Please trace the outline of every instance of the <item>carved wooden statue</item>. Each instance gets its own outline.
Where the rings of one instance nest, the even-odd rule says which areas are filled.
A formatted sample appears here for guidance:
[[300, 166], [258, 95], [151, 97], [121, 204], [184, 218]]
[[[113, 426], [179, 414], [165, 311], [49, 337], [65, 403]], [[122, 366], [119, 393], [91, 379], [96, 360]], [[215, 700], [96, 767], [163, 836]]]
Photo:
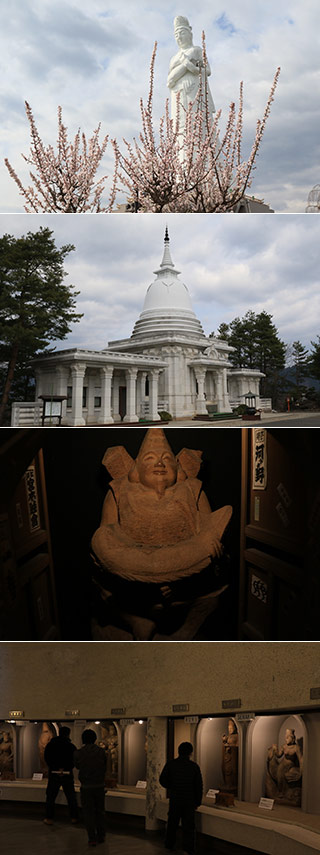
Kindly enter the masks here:
[[[101, 523], [92, 540], [92, 551], [97, 566], [108, 575], [109, 583], [114, 592], [115, 581], [144, 584], [143, 595], [152, 604], [174, 596], [176, 583], [194, 578], [210, 565], [211, 560], [220, 556], [223, 550], [221, 539], [232, 513], [232, 506], [226, 506], [212, 513], [207, 498], [197, 477], [201, 462], [201, 452], [184, 448], [176, 457], [173, 453], [162, 429], [152, 428], [146, 434], [135, 462], [122, 446], [113, 447], [107, 450], [102, 462], [113, 477], [103, 507]], [[135, 591], [131, 584], [131, 595], [135, 597]]]
[[232, 718], [228, 720], [228, 734], [223, 734], [222, 739], [222, 771], [225, 789], [230, 792], [237, 794], [238, 782], [238, 747], [239, 739], [236, 725]]
[[303, 766], [303, 760], [301, 744], [302, 740], [296, 741], [295, 730], [288, 728], [285, 733], [285, 743], [279, 748], [275, 743], [268, 749], [267, 764], [266, 787], [266, 793], [267, 797], [275, 799], [277, 803], [291, 804], [297, 806], [301, 805], [302, 770]]

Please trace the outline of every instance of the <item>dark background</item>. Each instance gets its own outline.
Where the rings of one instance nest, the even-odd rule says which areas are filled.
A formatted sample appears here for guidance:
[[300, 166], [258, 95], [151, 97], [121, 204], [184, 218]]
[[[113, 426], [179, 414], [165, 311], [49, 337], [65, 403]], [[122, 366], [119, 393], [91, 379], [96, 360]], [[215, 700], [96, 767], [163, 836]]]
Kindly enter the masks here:
[[[65, 640], [85, 640], [90, 637], [91, 568], [89, 558], [90, 540], [100, 521], [102, 507], [110, 478], [101, 461], [108, 446], [124, 445], [134, 459], [137, 455], [146, 430], [141, 428], [112, 428], [63, 429], [45, 429], [41, 431], [44, 454], [48, 501], [57, 593], [61, 625], [61, 637]], [[232, 429], [206, 430], [202, 428], [172, 428], [167, 430], [166, 434], [173, 451], [177, 453], [184, 447], [203, 450], [203, 461], [199, 475], [213, 511], [224, 504], [231, 504], [234, 509], [233, 517], [225, 538], [225, 544], [232, 557], [231, 571], [233, 578], [224, 608], [225, 618], [215, 622], [214, 637], [236, 638], [238, 565], [239, 561], [239, 538], [241, 433]]]

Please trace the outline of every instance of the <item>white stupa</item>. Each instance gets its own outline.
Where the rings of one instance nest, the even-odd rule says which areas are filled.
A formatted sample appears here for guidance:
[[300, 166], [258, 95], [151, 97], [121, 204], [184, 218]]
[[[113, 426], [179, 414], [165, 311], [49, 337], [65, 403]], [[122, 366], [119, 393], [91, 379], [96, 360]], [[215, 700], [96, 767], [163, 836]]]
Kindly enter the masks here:
[[101, 351], [76, 348], [54, 352], [35, 361], [35, 370], [37, 383], [36, 397], [47, 394], [65, 396], [62, 424], [80, 425], [85, 424], [107, 424], [120, 421], [135, 423], [142, 419], [159, 422], [159, 412], [166, 411], [175, 419], [191, 418], [196, 415], [207, 415], [207, 404], [211, 403], [218, 413], [231, 413], [232, 406], [243, 402], [248, 391], [256, 396], [256, 405], [259, 406], [259, 384], [262, 376], [260, 372], [246, 369], [234, 369], [228, 360], [232, 349], [226, 342], [211, 336], [206, 336], [200, 321], [193, 310], [190, 294], [171, 258], [168, 228], [165, 232], [163, 257], [154, 279], [147, 289], [143, 307], [130, 338], [112, 341]]

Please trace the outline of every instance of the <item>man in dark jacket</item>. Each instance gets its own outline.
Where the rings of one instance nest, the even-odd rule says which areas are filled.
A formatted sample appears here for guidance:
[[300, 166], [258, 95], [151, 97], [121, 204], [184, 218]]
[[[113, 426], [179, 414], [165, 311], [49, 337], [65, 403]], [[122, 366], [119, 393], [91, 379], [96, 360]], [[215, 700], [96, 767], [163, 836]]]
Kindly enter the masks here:
[[165, 845], [167, 849], [174, 849], [176, 834], [180, 819], [182, 823], [183, 847], [187, 855], [194, 855], [195, 822], [194, 815], [195, 809], [201, 804], [203, 788], [200, 767], [190, 759], [194, 748], [190, 742], [184, 742], [178, 746], [178, 758], [167, 762], [160, 776], [160, 784], [169, 790], [169, 809]]
[[79, 778], [81, 785], [81, 801], [85, 825], [88, 833], [88, 839], [89, 845], [94, 846], [104, 841], [105, 835], [105, 817], [104, 794], [106, 767], [106, 755], [104, 749], [95, 745], [96, 739], [96, 733], [91, 729], [86, 729], [82, 735], [83, 747], [76, 752], [74, 757], [75, 765], [79, 770]]
[[73, 758], [76, 747], [72, 743], [70, 739], [70, 728], [66, 726], [62, 726], [59, 730], [59, 736], [53, 738], [46, 746], [44, 754], [44, 758], [49, 770], [48, 775], [48, 783], [46, 793], [46, 817], [44, 822], [49, 825], [53, 823], [55, 799], [61, 786], [68, 802], [72, 822], [77, 822], [78, 818], [78, 810], [76, 796], [74, 786], [73, 772], [74, 762]]

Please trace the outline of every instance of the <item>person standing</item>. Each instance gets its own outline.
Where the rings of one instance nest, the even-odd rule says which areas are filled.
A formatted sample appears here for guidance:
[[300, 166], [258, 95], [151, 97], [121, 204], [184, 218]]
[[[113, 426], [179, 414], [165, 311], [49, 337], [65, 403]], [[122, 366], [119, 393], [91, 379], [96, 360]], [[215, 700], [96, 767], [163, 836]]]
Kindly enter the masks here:
[[75, 745], [73, 745], [70, 739], [70, 728], [66, 726], [62, 726], [59, 730], [59, 735], [51, 739], [45, 747], [44, 758], [49, 770], [48, 775], [48, 783], [46, 793], [46, 815], [44, 822], [49, 825], [53, 824], [55, 799], [61, 786], [68, 802], [72, 823], [78, 822], [78, 810], [73, 775]]
[[79, 778], [81, 786], [81, 802], [85, 824], [88, 835], [88, 842], [90, 846], [95, 846], [99, 843], [103, 842], [105, 838], [105, 816], [104, 795], [106, 768], [106, 754], [104, 749], [94, 744], [97, 738], [95, 732], [91, 729], [86, 729], [82, 735], [83, 747], [75, 752], [74, 759], [75, 765], [79, 772]]
[[178, 748], [178, 757], [172, 760], [167, 761], [160, 775], [160, 784], [169, 790], [169, 809], [165, 843], [167, 849], [173, 849], [176, 841], [176, 834], [180, 819], [182, 824], [183, 848], [188, 855], [194, 855], [195, 849], [195, 809], [201, 804], [203, 788], [201, 772], [199, 765], [190, 759], [193, 752], [193, 745], [188, 742], [182, 742]]

